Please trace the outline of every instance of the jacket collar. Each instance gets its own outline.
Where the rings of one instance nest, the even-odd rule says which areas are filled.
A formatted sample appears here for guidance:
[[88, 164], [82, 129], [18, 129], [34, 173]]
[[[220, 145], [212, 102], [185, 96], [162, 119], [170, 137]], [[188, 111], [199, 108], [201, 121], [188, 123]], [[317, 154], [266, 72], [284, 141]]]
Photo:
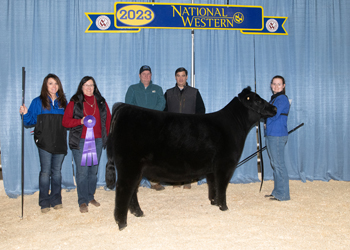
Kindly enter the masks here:
[[183, 91], [184, 90], [189, 86], [187, 82], [186, 83], [186, 84], [183, 89], [180, 89], [177, 84], [176, 82], [175, 84], [175, 88], [176, 86], [178, 90]]
[[149, 85], [145, 88], [144, 84], [140, 81], [139, 82], [139, 87], [145, 89], [146, 89], [150, 86], [152, 85], [152, 80], [151, 80]]

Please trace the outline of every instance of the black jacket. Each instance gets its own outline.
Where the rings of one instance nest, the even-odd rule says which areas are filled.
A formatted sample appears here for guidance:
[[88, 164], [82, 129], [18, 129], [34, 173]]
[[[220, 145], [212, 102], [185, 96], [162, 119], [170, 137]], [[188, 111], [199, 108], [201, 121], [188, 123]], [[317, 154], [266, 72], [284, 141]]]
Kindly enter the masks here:
[[35, 126], [34, 133], [34, 140], [38, 148], [42, 149], [53, 154], [67, 154], [67, 129], [62, 126], [62, 122], [63, 114], [41, 114], [37, 116], [37, 122]]
[[186, 82], [186, 85], [181, 91], [176, 84], [176, 86], [172, 88], [167, 90], [165, 94], [166, 104], [164, 111], [174, 112], [174, 113], [197, 114], [205, 114], [205, 107], [201, 96], [197, 88], [190, 87]]
[[[106, 147], [107, 137], [106, 125], [107, 113], [106, 107], [105, 100], [101, 95], [95, 94], [96, 101], [98, 105], [99, 110], [101, 119], [101, 127], [102, 131], [101, 132], [102, 136], [103, 148], [105, 148]], [[83, 125], [79, 125], [81, 126], [74, 127], [70, 129], [69, 138], [69, 145], [70, 149], [79, 149], [79, 144], [81, 137], [81, 136], [83, 129]], [[79, 97], [78, 95], [79, 101], [74, 104], [73, 113], [73, 118], [76, 119], [81, 119], [84, 117], [83, 108], [83, 95], [80, 95]]]

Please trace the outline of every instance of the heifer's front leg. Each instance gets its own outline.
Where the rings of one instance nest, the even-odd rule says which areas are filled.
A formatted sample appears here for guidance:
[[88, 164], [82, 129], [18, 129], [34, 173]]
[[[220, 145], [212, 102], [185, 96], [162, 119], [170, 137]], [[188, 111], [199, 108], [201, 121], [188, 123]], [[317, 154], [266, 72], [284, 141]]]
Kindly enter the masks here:
[[228, 208], [226, 202], [226, 192], [229, 181], [232, 175], [232, 173], [228, 173], [224, 171], [222, 172], [218, 172], [217, 171], [215, 179], [216, 177], [217, 196], [217, 205], [219, 206], [220, 210], [224, 211], [228, 210]]
[[208, 197], [211, 203], [211, 205], [217, 205], [216, 192], [215, 185], [215, 181], [214, 174], [208, 174], [206, 178], [207, 179], [208, 189]]
[[226, 202], [226, 193], [227, 185], [226, 183], [225, 187], [220, 187], [218, 188], [218, 192], [217, 196], [218, 204], [220, 210], [224, 211], [228, 210], [228, 208]]

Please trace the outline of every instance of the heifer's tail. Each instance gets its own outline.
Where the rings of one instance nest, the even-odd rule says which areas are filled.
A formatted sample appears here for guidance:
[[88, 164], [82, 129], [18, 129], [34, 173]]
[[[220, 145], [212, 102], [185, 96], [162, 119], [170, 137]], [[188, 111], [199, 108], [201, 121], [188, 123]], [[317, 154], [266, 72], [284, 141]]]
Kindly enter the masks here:
[[122, 103], [118, 102], [113, 105], [112, 112], [112, 117], [111, 122], [110, 129], [107, 141], [107, 155], [108, 161], [106, 165], [106, 171], [105, 178], [106, 184], [109, 189], [113, 189], [115, 187], [116, 183], [116, 169], [114, 159], [114, 142], [114, 130], [117, 118], [117, 111], [119, 107], [120, 107]]
[[106, 165], [106, 171], [105, 178], [106, 184], [109, 189], [114, 189], [116, 185], [116, 171], [113, 159], [111, 162], [109, 158], [108, 157], [108, 161]]
[[[119, 102], [118, 102], [114, 104], [112, 108], [112, 115], [110, 129], [110, 134], [113, 133], [113, 129], [114, 129], [117, 118], [117, 112], [120, 107], [123, 103]], [[112, 136], [107, 137], [109, 138]]]
[[112, 136], [110, 133], [107, 140], [107, 156], [108, 160], [106, 165], [106, 169], [105, 178], [106, 184], [109, 189], [114, 189], [114, 188], [116, 184], [116, 171], [114, 162], [113, 151], [113, 143]]

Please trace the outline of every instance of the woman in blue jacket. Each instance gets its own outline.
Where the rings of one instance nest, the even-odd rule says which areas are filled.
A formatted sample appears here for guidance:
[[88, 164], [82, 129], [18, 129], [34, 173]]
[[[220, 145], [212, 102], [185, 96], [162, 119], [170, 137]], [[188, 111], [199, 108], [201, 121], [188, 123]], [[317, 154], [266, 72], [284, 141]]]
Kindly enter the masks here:
[[67, 134], [66, 129], [62, 125], [62, 119], [67, 103], [60, 79], [55, 74], [48, 74], [44, 79], [40, 96], [36, 97], [31, 103], [29, 109], [23, 104], [20, 108], [20, 112], [23, 116], [23, 122], [26, 127], [33, 127], [35, 124], [34, 136], [34, 140], [38, 148], [41, 168], [39, 179], [39, 204], [43, 213], [47, 213], [51, 207], [58, 209], [62, 208], [61, 183], [62, 178], [61, 173], [62, 164], [67, 151]]
[[290, 200], [289, 185], [289, 179], [287, 170], [284, 159], [284, 153], [285, 145], [287, 142], [288, 137], [287, 122], [288, 114], [290, 106], [288, 98], [285, 94], [285, 81], [283, 77], [277, 75], [271, 79], [271, 89], [273, 93], [270, 103], [277, 107], [277, 115], [266, 119], [266, 130], [265, 132], [267, 149], [273, 171], [274, 181], [274, 188], [271, 194], [264, 197], [270, 197], [271, 200], [276, 200], [281, 201]]

